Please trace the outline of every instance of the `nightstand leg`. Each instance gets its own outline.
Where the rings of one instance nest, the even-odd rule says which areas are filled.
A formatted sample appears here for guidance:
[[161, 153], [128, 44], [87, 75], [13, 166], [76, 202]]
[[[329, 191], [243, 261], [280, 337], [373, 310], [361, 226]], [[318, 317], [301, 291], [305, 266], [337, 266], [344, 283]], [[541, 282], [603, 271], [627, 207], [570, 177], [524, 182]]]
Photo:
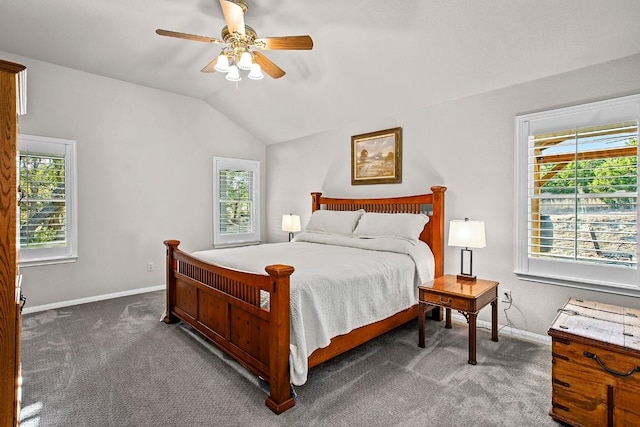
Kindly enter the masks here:
[[419, 305], [418, 315], [419, 333], [419, 339], [418, 346], [425, 349], [425, 325], [426, 307], [425, 303], [420, 302]]
[[450, 308], [446, 308], [446, 313], [445, 328], [450, 329], [452, 328], [451, 314], [451, 310]]
[[473, 365], [477, 365], [476, 358], [476, 323], [477, 313], [468, 313], [469, 333], [469, 358], [468, 363]]
[[497, 328], [498, 320], [498, 304], [497, 299], [492, 302], [491, 301], [492, 311], [492, 336], [491, 340], [497, 342], [498, 340], [498, 326]]

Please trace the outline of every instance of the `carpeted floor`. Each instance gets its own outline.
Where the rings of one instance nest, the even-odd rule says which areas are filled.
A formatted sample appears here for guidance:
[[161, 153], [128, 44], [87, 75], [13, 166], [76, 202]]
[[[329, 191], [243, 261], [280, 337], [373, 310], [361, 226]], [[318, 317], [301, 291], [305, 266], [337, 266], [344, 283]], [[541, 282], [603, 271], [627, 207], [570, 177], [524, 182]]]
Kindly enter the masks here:
[[311, 370], [307, 384], [296, 388], [298, 399], [295, 407], [280, 415], [273, 414], [264, 404], [265, 394], [256, 380], [180, 324], [169, 325], [159, 322], [164, 306], [164, 292], [154, 292], [27, 315], [23, 317], [22, 352], [23, 386], [22, 426], [342, 426], [532, 426], [557, 425], [548, 415], [551, 402], [551, 354], [549, 346], [500, 336], [500, 342], [491, 342], [489, 330], [478, 330], [477, 366], [467, 365], [467, 330], [465, 325], [455, 324], [452, 330], [445, 330], [442, 323], [427, 321], [427, 349], [417, 347], [417, 325], [412, 322]]

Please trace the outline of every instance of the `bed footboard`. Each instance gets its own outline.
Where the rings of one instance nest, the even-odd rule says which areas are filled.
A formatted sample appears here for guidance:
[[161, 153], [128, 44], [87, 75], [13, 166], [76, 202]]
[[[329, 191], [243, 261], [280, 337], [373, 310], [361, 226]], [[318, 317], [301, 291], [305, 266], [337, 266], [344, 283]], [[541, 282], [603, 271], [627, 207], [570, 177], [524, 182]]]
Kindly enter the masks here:
[[[270, 383], [270, 393], [265, 403], [274, 413], [280, 413], [294, 406], [296, 401], [291, 397], [289, 367], [290, 329], [290, 275], [294, 272], [294, 267], [283, 265], [270, 265], [265, 268], [267, 274], [250, 274], [207, 264], [178, 249], [179, 241], [168, 239], [165, 243], [167, 249], [166, 272], [166, 312], [163, 321], [167, 323], [182, 321], [198, 331], [254, 374]], [[261, 306], [261, 291], [269, 295], [268, 308]]]

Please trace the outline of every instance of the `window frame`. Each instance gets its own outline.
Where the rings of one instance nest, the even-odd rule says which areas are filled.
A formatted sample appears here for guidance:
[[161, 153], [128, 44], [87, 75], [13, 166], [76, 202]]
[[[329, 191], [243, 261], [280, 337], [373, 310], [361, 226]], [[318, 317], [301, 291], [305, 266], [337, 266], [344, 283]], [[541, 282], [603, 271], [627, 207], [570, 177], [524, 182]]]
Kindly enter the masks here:
[[[251, 160], [213, 156], [213, 246], [217, 248], [222, 247], [253, 245], [261, 243], [260, 228], [260, 162], [256, 160]], [[220, 234], [220, 171], [230, 169], [241, 171], [248, 171], [253, 173], [252, 204], [253, 202], [252, 219], [255, 228], [252, 233], [224, 234]]]
[[[624, 97], [516, 116], [515, 121], [515, 182], [514, 243], [515, 249], [514, 272], [520, 279], [576, 288], [586, 289], [624, 295], [640, 296], [640, 269], [600, 264], [586, 264], [530, 258], [528, 251], [528, 222], [529, 146], [529, 136], [542, 133], [592, 127], [607, 124], [635, 121], [640, 124], [640, 94]], [[640, 218], [640, 207], [636, 205], [636, 216]]]
[[48, 248], [20, 248], [20, 231], [18, 226], [18, 246], [20, 267], [28, 267], [75, 262], [78, 258], [77, 197], [77, 156], [76, 141], [49, 137], [20, 134], [19, 139], [18, 166], [18, 180], [20, 172], [19, 158], [22, 153], [36, 153], [45, 156], [63, 156], [65, 160], [65, 224], [66, 242], [65, 246]]

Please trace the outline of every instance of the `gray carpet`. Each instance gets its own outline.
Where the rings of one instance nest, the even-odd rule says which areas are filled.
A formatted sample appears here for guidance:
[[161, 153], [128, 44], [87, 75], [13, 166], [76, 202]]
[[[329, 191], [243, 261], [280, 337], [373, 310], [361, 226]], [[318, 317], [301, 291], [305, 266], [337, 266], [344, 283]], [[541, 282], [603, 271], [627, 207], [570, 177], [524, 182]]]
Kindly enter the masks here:
[[557, 425], [548, 417], [551, 401], [551, 352], [548, 346], [501, 336], [498, 343], [490, 341], [490, 331], [478, 330], [477, 366], [467, 365], [467, 331], [464, 325], [455, 324], [452, 330], [444, 329], [444, 322], [427, 321], [427, 349], [418, 348], [416, 323], [412, 322], [311, 370], [307, 384], [295, 388], [298, 396], [295, 407], [280, 415], [273, 414], [264, 404], [265, 395], [257, 381], [180, 325], [169, 325], [159, 322], [164, 302], [164, 292], [155, 292], [26, 315], [23, 319], [22, 361], [23, 373], [23, 427], [44, 426], [418, 426], [531, 426]]

